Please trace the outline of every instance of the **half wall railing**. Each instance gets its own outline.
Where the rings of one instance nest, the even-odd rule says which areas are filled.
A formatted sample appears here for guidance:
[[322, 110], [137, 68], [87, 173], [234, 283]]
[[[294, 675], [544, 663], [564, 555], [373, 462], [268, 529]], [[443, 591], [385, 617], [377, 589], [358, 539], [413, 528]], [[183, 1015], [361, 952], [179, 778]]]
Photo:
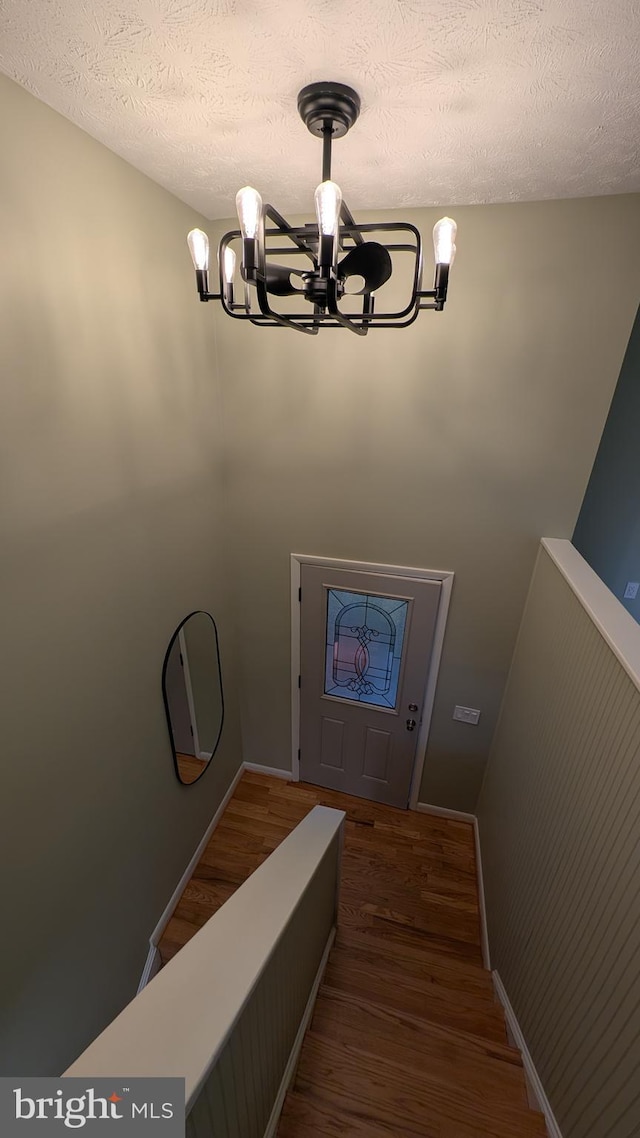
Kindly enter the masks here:
[[174, 1076], [186, 1078], [187, 1138], [270, 1138], [275, 1134], [278, 1118], [335, 932], [344, 813], [317, 805], [287, 838], [69, 1068], [66, 1076], [94, 1078], [105, 1076]]

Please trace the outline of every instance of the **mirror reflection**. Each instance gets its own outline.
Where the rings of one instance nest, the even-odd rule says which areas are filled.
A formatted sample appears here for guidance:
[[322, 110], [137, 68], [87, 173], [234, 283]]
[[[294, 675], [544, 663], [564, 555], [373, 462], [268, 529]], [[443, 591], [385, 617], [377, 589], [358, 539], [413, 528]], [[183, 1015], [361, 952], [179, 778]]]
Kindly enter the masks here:
[[191, 614], [179, 625], [171, 640], [165, 657], [162, 676], [164, 700], [177, 777], [184, 784], [192, 784], [204, 773], [217, 748], [222, 730], [224, 711], [223, 694], [216, 625], [211, 615], [202, 610]]

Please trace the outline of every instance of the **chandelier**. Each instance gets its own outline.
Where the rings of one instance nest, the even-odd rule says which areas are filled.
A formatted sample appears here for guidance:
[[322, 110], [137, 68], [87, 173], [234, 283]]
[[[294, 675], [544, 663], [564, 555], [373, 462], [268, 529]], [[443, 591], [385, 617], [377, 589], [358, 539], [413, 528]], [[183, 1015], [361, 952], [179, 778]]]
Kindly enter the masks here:
[[[449, 272], [455, 253], [456, 222], [446, 216], [437, 222], [433, 231], [435, 262], [434, 287], [428, 291], [422, 288], [423, 257], [420, 231], [408, 222], [356, 223], [337, 184], [331, 180], [332, 140], [344, 137], [360, 113], [360, 98], [353, 89], [340, 83], [322, 82], [306, 86], [298, 95], [298, 110], [309, 131], [322, 140], [322, 180], [315, 192], [316, 222], [292, 227], [272, 205], [264, 204], [258, 191], [247, 185], [235, 196], [240, 228], [226, 233], [220, 241], [217, 259], [218, 292], [209, 290], [209, 240], [201, 229], [192, 229], [187, 238], [194, 265], [200, 301], [218, 300], [228, 316], [263, 327], [287, 327], [306, 334], [316, 334], [321, 328], [342, 327], [363, 336], [372, 328], [404, 328], [412, 324], [424, 308], [442, 312], [447, 296]], [[392, 311], [376, 310], [377, 294], [401, 264], [407, 287], [404, 306]], [[283, 310], [282, 298], [300, 298], [299, 312], [294, 301], [287, 301]], [[295, 258], [291, 264], [280, 263], [282, 258]], [[239, 273], [237, 253], [241, 253]]]

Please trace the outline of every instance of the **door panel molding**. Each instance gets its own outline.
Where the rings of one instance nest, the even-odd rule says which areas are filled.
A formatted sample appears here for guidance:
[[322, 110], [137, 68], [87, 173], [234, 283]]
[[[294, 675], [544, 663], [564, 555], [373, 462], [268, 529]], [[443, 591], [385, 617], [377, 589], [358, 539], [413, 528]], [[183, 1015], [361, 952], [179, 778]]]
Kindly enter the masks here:
[[[344, 725], [342, 721], [323, 716], [321, 728], [320, 758], [321, 764], [339, 770], [343, 770], [344, 744]], [[339, 757], [339, 761], [329, 761], [328, 755]]]
[[364, 761], [363, 772], [363, 777], [386, 781], [392, 746], [392, 738], [390, 734], [366, 725], [365, 730]]
[[301, 578], [301, 565], [306, 564], [333, 569], [355, 570], [359, 572], [437, 581], [441, 583], [440, 598], [434, 634], [431, 658], [421, 715], [411, 787], [409, 808], [416, 810], [422, 778], [434, 704], [435, 695], [454, 577], [453, 571], [430, 570], [420, 568], [337, 559], [305, 554], [292, 553], [290, 557], [291, 577], [291, 706], [292, 764], [293, 780], [299, 781], [300, 711], [300, 690], [298, 684], [300, 673], [300, 607], [299, 594]]

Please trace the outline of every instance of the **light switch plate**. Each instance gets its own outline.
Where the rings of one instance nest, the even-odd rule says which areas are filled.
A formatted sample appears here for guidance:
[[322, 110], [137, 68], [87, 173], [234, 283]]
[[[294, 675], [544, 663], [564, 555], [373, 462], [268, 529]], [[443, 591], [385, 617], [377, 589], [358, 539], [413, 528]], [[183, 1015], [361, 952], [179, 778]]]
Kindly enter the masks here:
[[453, 719], [462, 722], [474, 725], [478, 724], [481, 712], [477, 709], [456, 705], [454, 708]]
[[627, 583], [624, 593], [624, 599], [635, 599], [637, 595], [639, 587], [639, 582], [630, 582]]

